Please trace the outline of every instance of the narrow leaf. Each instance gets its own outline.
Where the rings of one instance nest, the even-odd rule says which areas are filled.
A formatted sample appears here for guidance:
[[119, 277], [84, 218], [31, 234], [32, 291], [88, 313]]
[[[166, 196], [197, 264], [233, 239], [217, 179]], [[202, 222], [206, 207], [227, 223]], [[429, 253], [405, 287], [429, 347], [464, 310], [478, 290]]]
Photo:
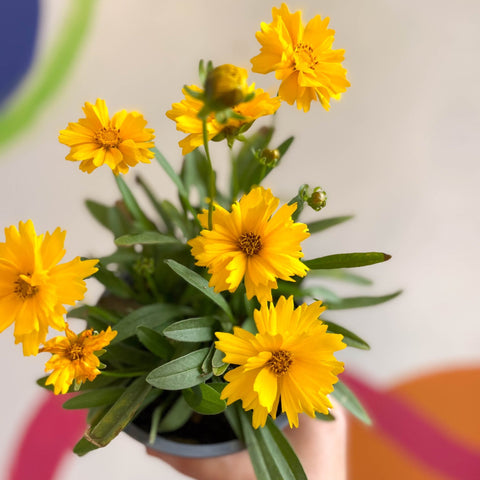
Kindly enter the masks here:
[[327, 331], [331, 333], [339, 334], [343, 335], [343, 342], [347, 345], [356, 348], [366, 350], [370, 350], [369, 344], [352, 332], [341, 326], [335, 323], [328, 320], [322, 319], [325, 324], [328, 325]]
[[130, 229], [130, 223], [122, 212], [116, 207], [107, 206], [91, 200], [86, 200], [86, 207], [94, 218], [103, 226], [112, 232], [115, 237], [126, 234]]
[[110, 388], [106, 388], [88, 391], [85, 393], [74, 396], [63, 403], [63, 409], [84, 409], [98, 407], [113, 404], [122, 394], [126, 389], [123, 387], [114, 387]]
[[309, 223], [308, 226], [309, 232], [312, 234], [322, 231], [329, 228], [347, 221], [353, 218], [353, 216], [339, 216], [337, 217], [333, 217], [327, 218], [313, 222]]
[[211, 373], [206, 374], [202, 372], [201, 367], [204, 360], [209, 352], [209, 348], [204, 348], [191, 352], [184, 356], [175, 359], [151, 371], [147, 377], [147, 382], [157, 388], [168, 390], [180, 390], [194, 386], [204, 382], [211, 377]]
[[167, 235], [162, 234], [156, 231], [148, 231], [140, 233], [128, 235], [124, 235], [115, 239], [115, 244], [119, 246], [125, 246], [129, 247], [137, 244], [148, 245], [160, 245], [172, 243], [179, 243], [178, 239], [174, 237]]
[[363, 253], [358, 253], [336, 254], [305, 261], [303, 263], [312, 269], [348, 268], [365, 266], [389, 260], [391, 256], [387, 254], [379, 252], [361, 252]]
[[344, 298], [337, 301], [332, 301], [326, 302], [327, 308], [331, 310], [337, 310], [355, 308], [366, 307], [375, 305], [383, 303], [388, 301], [396, 297], [403, 292], [400, 290], [390, 294], [382, 296], [373, 296], [351, 297]]
[[166, 338], [161, 334], [143, 325], [137, 326], [136, 332], [137, 336], [142, 344], [149, 350], [156, 355], [161, 358], [166, 359], [170, 358], [173, 348]]
[[214, 326], [217, 322], [215, 318], [211, 317], [197, 317], [179, 321], [172, 324], [163, 330], [163, 334], [167, 337], [174, 340], [188, 342], [197, 342], [210, 341], [214, 339]]
[[352, 272], [348, 270], [340, 269], [327, 269], [323, 270], [312, 270], [308, 273], [309, 277], [318, 277], [323, 278], [329, 280], [336, 280], [349, 283], [361, 285], [371, 285], [374, 283], [370, 279]]
[[192, 413], [192, 409], [191, 409], [182, 395], [180, 395], [176, 401], [161, 420], [158, 426], [157, 431], [160, 433], [169, 432], [177, 430], [183, 426], [190, 418]]
[[95, 273], [95, 277], [99, 282], [103, 284], [106, 289], [111, 293], [119, 297], [124, 298], [132, 298], [134, 295], [131, 289], [127, 283], [119, 277], [113, 272], [105, 268], [102, 264], [98, 263], [96, 266], [98, 267], [98, 271]]
[[145, 326], [160, 331], [167, 325], [174, 320], [189, 312], [186, 307], [162, 303], [158, 303], [141, 307], [126, 316], [116, 324], [115, 329], [118, 332], [116, 337], [112, 340], [112, 343], [117, 343], [129, 337], [136, 335], [136, 330], [138, 326]]
[[86, 432], [85, 437], [87, 440], [97, 446], [105, 446], [122, 431], [125, 426], [131, 421], [136, 412], [151, 389], [151, 386], [145, 382], [145, 377], [139, 377], [128, 386], [120, 397], [97, 424]]
[[331, 395], [342, 405], [348, 410], [355, 416], [367, 425], [371, 425], [372, 422], [368, 414], [363, 407], [353, 392], [342, 382], [338, 381], [334, 386], [334, 390]]
[[155, 230], [156, 228], [154, 224], [148, 219], [140, 207], [133, 194], [122, 177], [121, 175], [116, 175], [115, 178], [116, 182], [121, 193], [126, 206], [128, 210], [135, 220], [139, 222], [142, 227], [147, 230]]
[[195, 272], [181, 264], [171, 259], [165, 260], [165, 262], [171, 269], [186, 281], [193, 286], [218, 305], [228, 316], [233, 321], [234, 321], [232, 313], [228, 304], [221, 294], [214, 292], [213, 288], [208, 286], [208, 281]]

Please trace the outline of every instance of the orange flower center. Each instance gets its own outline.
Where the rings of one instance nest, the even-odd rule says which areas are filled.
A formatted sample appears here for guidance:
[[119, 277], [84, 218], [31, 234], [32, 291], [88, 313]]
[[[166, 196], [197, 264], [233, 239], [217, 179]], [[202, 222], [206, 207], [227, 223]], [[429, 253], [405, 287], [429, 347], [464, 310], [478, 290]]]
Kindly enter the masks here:
[[313, 49], [310, 45], [300, 42], [295, 47], [293, 57], [293, 70], [304, 71], [310, 69], [314, 70], [316, 65], [319, 63], [317, 59], [313, 53]]
[[260, 236], [251, 232], [243, 233], [240, 237], [238, 241], [239, 248], [243, 252], [248, 256], [252, 256], [258, 254], [262, 248], [262, 244]]
[[[33, 286], [29, 283], [23, 279], [19, 277], [15, 282], [15, 287], [14, 291], [20, 299], [25, 300], [34, 296], [37, 294], [39, 289], [38, 286]], [[26, 276], [30, 277], [32, 275], [27, 272]]]
[[290, 351], [280, 350], [272, 353], [272, 356], [266, 364], [275, 375], [281, 376], [287, 373], [290, 367], [293, 362], [293, 355]]
[[72, 361], [78, 360], [82, 358], [84, 354], [83, 346], [81, 344], [75, 343], [71, 345], [71, 346], [67, 353], [67, 357], [68, 355], [70, 359]]
[[119, 146], [120, 140], [119, 134], [121, 130], [110, 127], [103, 127], [96, 132], [94, 138], [96, 143], [101, 146], [105, 148], [115, 148]]

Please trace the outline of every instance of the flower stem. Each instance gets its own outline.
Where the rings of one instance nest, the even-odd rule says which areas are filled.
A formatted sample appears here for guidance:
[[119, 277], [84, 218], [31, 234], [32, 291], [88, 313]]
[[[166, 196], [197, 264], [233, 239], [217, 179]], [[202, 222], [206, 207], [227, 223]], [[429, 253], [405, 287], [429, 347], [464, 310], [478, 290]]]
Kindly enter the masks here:
[[215, 184], [215, 173], [213, 168], [209, 151], [208, 142], [207, 120], [205, 116], [202, 120], [203, 142], [206, 156], [209, 168], [209, 197], [208, 220], [208, 226], [209, 230], [212, 230], [213, 204], [216, 193]]

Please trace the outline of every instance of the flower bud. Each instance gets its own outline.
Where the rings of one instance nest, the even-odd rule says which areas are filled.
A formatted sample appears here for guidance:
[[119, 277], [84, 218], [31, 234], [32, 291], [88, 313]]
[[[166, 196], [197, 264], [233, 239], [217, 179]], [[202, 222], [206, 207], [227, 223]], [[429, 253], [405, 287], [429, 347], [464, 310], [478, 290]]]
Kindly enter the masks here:
[[278, 163], [280, 159], [281, 156], [279, 150], [277, 149], [272, 150], [268, 149], [263, 149], [260, 154], [259, 159], [260, 162], [270, 168], [274, 168]]
[[327, 195], [325, 191], [320, 187], [315, 187], [313, 191], [307, 200], [308, 205], [316, 211], [323, 209], [326, 205], [327, 201]]
[[205, 92], [206, 100], [212, 110], [219, 110], [232, 107], [242, 102], [247, 94], [248, 87], [247, 82], [247, 72], [245, 69], [228, 64], [224, 64], [215, 68], [208, 73], [205, 83]]

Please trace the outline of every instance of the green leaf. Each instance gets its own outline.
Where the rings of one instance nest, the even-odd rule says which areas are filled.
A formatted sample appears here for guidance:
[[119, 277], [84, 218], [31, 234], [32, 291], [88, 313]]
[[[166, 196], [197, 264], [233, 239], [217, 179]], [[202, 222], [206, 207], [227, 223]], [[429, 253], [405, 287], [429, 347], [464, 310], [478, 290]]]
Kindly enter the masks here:
[[294, 140], [294, 138], [295, 137], [291, 136], [280, 145], [277, 148], [277, 149], [280, 153], [281, 157], [283, 157], [286, 153], [290, 147]]
[[209, 348], [204, 348], [191, 352], [184, 356], [175, 359], [152, 370], [147, 377], [147, 382], [157, 388], [168, 390], [180, 390], [194, 386], [204, 382], [211, 377], [212, 373], [204, 374], [201, 369], [203, 361], [209, 352]]
[[370, 279], [351, 272], [347, 270], [341, 269], [327, 269], [325, 270], [312, 270], [308, 273], [309, 277], [319, 277], [324, 278], [328, 280], [335, 280], [361, 285], [371, 285], [374, 283]]
[[213, 356], [212, 361], [212, 370], [214, 375], [217, 376], [221, 376], [227, 369], [229, 365], [228, 363], [224, 363], [223, 360], [225, 356], [225, 353], [220, 350], [216, 350]]
[[166, 338], [161, 334], [143, 325], [137, 326], [136, 332], [137, 336], [142, 344], [149, 350], [156, 355], [161, 358], [166, 359], [170, 358], [173, 351], [173, 348]]
[[241, 411], [239, 413], [244, 438], [257, 478], [264, 480], [307, 480], [306, 475], [297, 456], [288, 442], [270, 417], [268, 418], [264, 428], [254, 429], [251, 424], [251, 414]]
[[379, 252], [363, 252], [359, 253], [336, 254], [309, 260], [303, 261], [303, 263], [312, 269], [321, 269], [344, 268], [360, 267], [390, 260], [391, 256], [387, 254]]
[[323, 321], [328, 327], [327, 331], [331, 333], [339, 334], [343, 335], [343, 342], [347, 345], [356, 348], [366, 350], [370, 350], [369, 344], [352, 332], [337, 324], [328, 320], [322, 319]]
[[82, 437], [79, 442], [75, 445], [72, 452], [79, 456], [83, 456], [93, 450], [100, 448], [100, 446], [95, 445], [87, 440], [85, 437]]
[[309, 223], [308, 226], [309, 232], [312, 234], [322, 231], [329, 228], [347, 221], [353, 218], [353, 216], [339, 216], [337, 217], [333, 217], [327, 218], [313, 222]]
[[121, 396], [99, 421], [96, 425], [85, 433], [84, 438], [89, 442], [98, 447], [102, 447], [106, 445], [122, 431], [126, 425], [130, 422], [146, 396], [152, 388], [146, 381], [144, 377], [140, 377], [135, 380], [126, 388]]
[[180, 243], [176, 238], [171, 236], [162, 234], [156, 231], [147, 231], [140, 233], [136, 234], [124, 235], [115, 239], [115, 244], [118, 246], [125, 246], [129, 247], [137, 244], [148, 245], [160, 245], [172, 243]]
[[342, 405], [361, 421], [370, 426], [372, 422], [368, 414], [352, 391], [342, 382], [338, 381], [334, 386], [334, 390], [331, 395]]
[[192, 410], [182, 395], [181, 394], [173, 405], [167, 412], [160, 422], [157, 429], [158, 433], [162, 433], [174, 431], [180, 428], [188, 421], [192, 414]]
[[338, 301], [341, 299], [335, 293], [328, 289], [322, 286], [316, 286], [314, 285], [306, 287], [300, 286], [296, 283], [285, 282], [281, 282], [277, 291], [277, 293], [282, 294], [286, 296], [293, 295], [298, 299], [303, 299], [307, 297], [320, 299], [324, 302], [331, 301]]
[[221, 400], [219, 391], [212, 387], [213, 384], [206, 384], [202, 383], [202, 384], [183, 390], [183, 395], [186, 401], [193, 410], [201, 414], [208, 415], [214, 415], [223, 412], [226, 407], [226, 400]]
[[98, 270], [95, 274], [95, 278], [110, 292], [115, 295], [122, 298], [130, 298], [134, 297], [133, 292], [127, 283], [119, 277], [113, 272], [105, 268], [102, 264], [98, 263], [97, 266]]
[[208, 197], [208, 188], [210, 180], [210, 170], [208, 162], [204, 154], [199, 149], [195, 149], [184, 157], [181, 174], [181, 177], [188, 192], [192, 191], [192, 187], [196, 188], [201, 205], [206, 197]]
[[158, 149], [155, 147], [152, 149], [155, 154], [155, 158], [163, 169], [174, 183], [180, 195], [186, 199], [188, 195], [187, 191], [183, 183], [168, 161]]
[[391, 294], [386, 295], [382, 296], [373, 296], [351, 297], [343, 298], [338, 301], [325, 302], [328, 309], [331, 310], [338, 310], [345, 309], [366, 307], [375, 305], [383, 303], [388, 301], [396, 297], [402, 293], [402, 289]]
[[69, 311], [67, 314], [67, 318], [76, 318], [86, 320], [89, 327], [99, 331], [106, 329], [109, 326], [115, 325], [118, 321], [119, 317], [111, 312], [98, 306], [93, 306], [83, 305]]
[[165, 262], [170, 268], [187, 282], [193, 286], [215, 303], [228, 315], [233, 323], [234, 319], [232, 313], [228, 304], [221, 294], [214, 292], [213, 288], [208, 286], [208, 281], [195, 272], [181, 264], [171, 259], [164, 260]]
[[123, 387], [112, 387], [110, 388], [106, 388], [88, 391], [85, 393], [74, 396], [63, 403], [63, 409], [86, 409], [113, 404], [122, 394], [126, 389]]
[[107, 206], [91, 200], [86, 200], [86, 207], [94, 218], [103, 226], [112, 232], [115, 237], [128, 233], [131, 227], [130, 223], [123, 213], [116, 207]]
[[174, 320], [189, 312], [189, 309], [183, 306], [160, 303], [142, 306], [126, 316], [116, 324], [115, 329], [118, 332], [116, 337], [112, 340], [112, 344], [117, 343], [136, 334], [137, 327], [142, 326], [148, 327], [160, 331], [167, 325]]
[[143, 229], [148, 230], [156, 230], [155, 226], [146, 216], [140, 207], [133, 194], [122, 177], [121, 175], [116, 175], [115, 178], [116, 182], [121, 193], [126, 207], [135, 220], [141, 225]]
[[186, 342], [197, 342], [210, 341], [214, 339], [214, 327], [217, 322], [215, 318], [206, 316], [208, 317], [199, 317], [182, 320], [174, 323], [164, 329], [163, 334], [167, 337], [174, 340]]

